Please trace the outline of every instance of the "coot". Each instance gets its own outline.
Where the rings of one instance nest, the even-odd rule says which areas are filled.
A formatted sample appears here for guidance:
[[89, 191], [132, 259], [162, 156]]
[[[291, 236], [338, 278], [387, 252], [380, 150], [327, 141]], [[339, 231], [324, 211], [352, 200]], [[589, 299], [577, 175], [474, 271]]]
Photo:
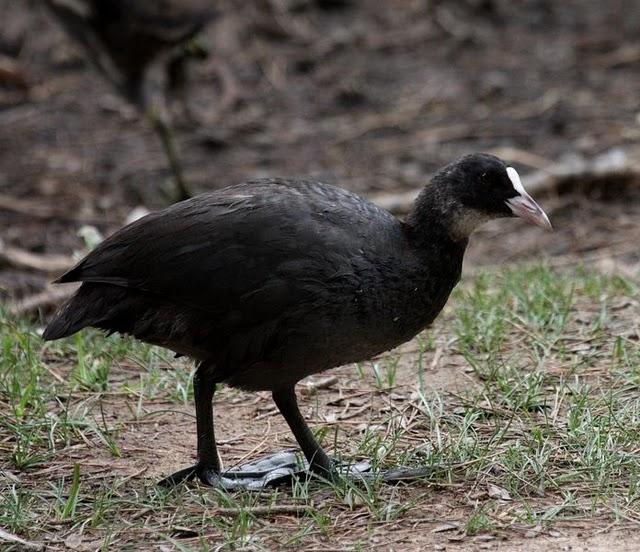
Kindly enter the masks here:
[[[491, 154], [471, 154], [441, 169], [423, 189], [406, 220], [402, 222], [383, 209], [345, 189], [309, 180], [261, 179], [203, 194], [147, 216], [117, 231], [56, 282], [83, 282], [80, 288], [47, 327], [43, 338], [50, 340], [68, 336], [87, 326], [134, 336], [140, 340], [167, 348], [197, 360], [194, 389], [197, 424], [197, 464], [172, 475], [167, 481], [174, 483], [197, 475], [205, 484], [231, 486], [230, 479], [258, 477], [239, 470], [222, 473], [214, 437], [212, 399], [218, 382], [249, 391], [269, 390], [307, 459], [311, 473], [334, 474], [334, 464], [316, 441], [298, 409], [294, 387], [304, 377], [340, 365], [365, 360], [409, 340], [435, 320], [460, 277], [463, 257], [469, 236], [482, 223], [498, 217], [518, 216], [550, 230], [548, 217], [524, 189], [516, 171]], [[279, 475], [280, 461], [254, 466], [261, 484]]]
[[72, 2], [65, 0], [46, 0], [46, 4], [64, 26], [65, 30], [85, 48], [93, 63], [133, 103], [141, 103], [143, 82], [147, 68], [158, 55], [193, 38], [216, 15], [209, 0], [165, 0], [154, 2], [147, 0], [79, 0]]
[[175, 178], [177, 198], [184, 199], [190, 196], [177, 160], [171, 132], [168, 123], [148, 103], [144, 88], [145, 77], [150, 64], [162, 54], [175, 49], [167, 68], [167, 79], [170, 87], [182, 92], [184, 85], [185, 60], [190, 56], [189, 50], [177, 48], [196, 36], [216, 15], [211, 0], [163, 0], [159, 1], [137, 0], [45, 0], [46, 5], [61, 23], [70, 36], [83, 46], [94, 67], [126, 98], [150, 118], [155, 130], [159, 133]]

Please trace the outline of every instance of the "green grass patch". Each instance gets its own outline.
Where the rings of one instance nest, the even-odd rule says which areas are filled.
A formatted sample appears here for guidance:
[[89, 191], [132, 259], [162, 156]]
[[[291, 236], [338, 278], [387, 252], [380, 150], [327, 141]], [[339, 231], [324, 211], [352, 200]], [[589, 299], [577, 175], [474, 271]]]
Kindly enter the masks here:
[[[315, 412], [358, 410], [356, 416], [314, 426], [322, 441], [348, 459], [370, 458], [377, 470], [397, 464], [430, 468], [429, 479], [392, 487], [375, 478], [365, 483], [347, 481], [331, 486], [302, 482], [275, 491], [229, 493], [191, 485], [168, 491], [155, 487], [156, 479], [139, 470], [135, 449], [123, 450], [123, 435], [134, 428], [153, 442], [162, 443], [170, 429], [156, 429], [153, 419], [168, 411], [191, 412], [192, 368], [188, 362], [133, 340], [86, 331], [60, 342], [44, 344], [32, 324], [3, 315], [0, 327], [0, 528], [62, 550], [66, 539], [86, 541], [95, 549], [132, 549], [149, 541], [172, 550], [260, 549], [318, 547], [339, 539], [345, 549], [368, 549], [383, 529], [398, 535], [419, 523], [441, 523], [437, 507], [448, 506], [461, 535], [497, 534], [591, 519], [597, 528], [640, 518], [640, 350], [638, 323], [639, 283], [619, 276], [605, 276], [580, 268], [566, 271], [537, 266], [486, 272], [462, 283], [432, 331], [418, 337], [413, 352], [386, 356], [350, 369], [351, 385], [302, 399]], [[452, 363], [450, 385], [433, 386], [430, 361], [437, 355]], [[216, 403], [223, 412], [252, 399], [232, 390], [216, 395]], [[111, 468], [136, 465], [125, 474]]]

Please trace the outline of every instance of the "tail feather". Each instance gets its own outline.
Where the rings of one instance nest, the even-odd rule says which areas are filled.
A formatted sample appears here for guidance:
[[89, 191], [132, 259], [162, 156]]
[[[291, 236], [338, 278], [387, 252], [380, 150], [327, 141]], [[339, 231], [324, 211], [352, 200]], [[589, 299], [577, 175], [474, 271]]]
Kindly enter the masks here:
[[43, 340], [54, 340], [69, 336], [88, 326], [100, 327], [112, 314], [114, 307], [120, 300], [124, 290], [114, 286], [84, 283], [78, 290], [59, 310], [47, 326], [43, 334]]
[[42, 337], [46, 340], [54, 340], [69, 336], [86, 327], [93, 327], [104, 330], [109, 334], [116, 332], [131, 335], [145, 342], [169, 348], [180, 354], [189, 355], [195, 358], [204, 358], [209, 355], [212, 344], [220, 337], [214, 321], [204, 317], [202, 312], [141, 291], [134, 290], [120, 286], [102, 283], [84, 282], [75, 294], [57, 313], [45, 329]]
[[42, 337], [44, 340], [49, 341], [58, 339], [72, 335], [86, 326], [80, 319], [73, 321], [68, 315], [67, 308], [70, 302], [60, 309], [53, 320], [51, 320], [45, 329]]

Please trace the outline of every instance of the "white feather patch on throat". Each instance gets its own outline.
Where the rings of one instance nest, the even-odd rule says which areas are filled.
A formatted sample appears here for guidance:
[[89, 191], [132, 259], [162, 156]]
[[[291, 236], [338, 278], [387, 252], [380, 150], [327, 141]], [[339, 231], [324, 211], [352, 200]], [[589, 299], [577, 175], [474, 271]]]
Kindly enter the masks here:
[[478, 227], [495, 217], [477, 210], [468, 208], [464, 208], [459, 210], [456, 217], [456, 222], [451, 226], [450, 235], [456, 239], [467, 239]]
[[525, 198], [529, 195], [526, 191], [516, 170], [512, 167], [507, 167], [506, 170], [508, 176], [511, 181], [516, 192]]

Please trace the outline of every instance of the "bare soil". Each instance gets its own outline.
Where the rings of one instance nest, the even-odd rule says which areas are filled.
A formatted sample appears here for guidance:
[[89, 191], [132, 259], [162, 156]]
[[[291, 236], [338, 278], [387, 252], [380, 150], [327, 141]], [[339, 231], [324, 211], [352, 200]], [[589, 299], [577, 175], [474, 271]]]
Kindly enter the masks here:
[[[637, 91], [640, 87], [640, 1], [632, 0], [609, 2], [498, 1], [432, 2], [405, 1], [375, 2], [326, 3], [303, 0], [287, 2], [221, 2], [221, 16], [208, 28], [202, 39], [212, 53], [207, 61], [192, 64], [189, 97], [196, 125], [176, 115], [176, 132], [187, 177], [198, 191], [220, 187], [258, 176], [304, 176], [322, 179], [366, 194], [417, 189], [433, 171], [464, 152], [512, 150], [513, 163], [524, 173], [571, 155], [591, 156], [615, 147], [637, 146], [639, 138]], [[3, 242], [36, 252], [67, 253], [83, 246], [76, 232], [82, 223], [91, 223], [107, 234], [122, 224], [131, 208], [141, 203], [153, 208], [165, 204], [160, 189], [168, 183], [169, 173], [160, 145], [145, 120], [124, 104], [88, 66], [82, 54], [37, 2], [0, 0], [3, 23], [0, 51], [19, 67], [16, 78], [0, 81], [0, 186], [3, 194], [22, 201], [18, 208], [2, 209], [0, 232]], [[11, 292], [25, 294], [38, 284], [37, 277], [12, 274], [4, 277]], [[566, 250], [557, 234], [551, 247], [538, 247], [550, 256]], [[529, 232], [525, 242], [535, 242], [540, 235]], [[584, 204], [563, 207], [579, 213]], [[492, 259], [486, 247], [477, 258]]]
[[[188, 180], [201, 192], [260, 176], [307, 176], [335, 183], [366, 195], [419, 188], [432, 171], [461, 154], [481, 150], [501, 153], [525, 173], [572, 155], [591, 156], [618, 147], [629, 150], [640, 146], [638, 95], [640, 88], [640, 1], [506, 0], [346, 2], [285, 1], [226, 2], [203, 38], [212, 55], [192, 68], [189, 95], [197, 125], [176, 118], [176, 132]], [[113, 94], [37, 1], [0, 0], [0, 55], [13, 59], [20, 69], [11, 79], [0, 78], [0, 232], [2, 242], [37, 254], [70, 253], [84, 248], [77, 229], [88, 223], [107, 234], [120, 226], [134, 206], [162, 207], [161, 189], [170, 178], [160, 145], [145, 121]], [[637, 272], [640, 259], [640, 188], [636, 179], [621, 186], [606, 179], [587, 192], [578, 184], [567, 193], [547, 195], [542, 201], [558, 231], [549, 235], [514, 221], [497, 221], [474, 236], [466, 268], [549, 256], [553, 264], [584, 262], [605, 271]], [[460, 525], [469, 511], [469, 489], [447, 488], [403, 488], [402, 501], [427, 493], [419, 509], [368, 536], [373, 547], [386, 550], [637, 550], [640, 546], [637, 521], [612, 525], [597, 518], [560, 527], [553, 533], [531, 534], [528, 527], [503, 528], [498, 534], [461, 537]], [[97, 447], [90, 461], [82, 450], [77, 458], [64, 458], [63, 467], [81, 459], [88, 473], [108, 470], [137, 477], [159, 477], [189, 462], [194, 453], [195, 427], [192, 418], [167, 412], [136, 425], [128, 421], [118, 442], [123, 454], [116, 460]], [[295, 444], [266, 396], [223, 390], [215, 419], [223, 456], [228, 464]], [[313, 420], [354, 430], [402, 402], [392, 395], [378, 394], [354, 377], [353, 366], [333, 370], [341, 385], [302, 400], [303, 413]], [[0, 285], [5, 298], [25, 297], [43, 289], [52, 275], [5, 265], [0, 267]], [[430, 386], [450, 390], [468, 383], [455, 369], [465, 363], [454, 355], [445, 355], [429, 372]], [[103, 406], [110, 424], [127, 415], [123, 401], [105, 396]], [[355, 517], [341, 539], [354, 542], [369, 526]], [[414, 374], [400, 369], [397, 394], [407, 393]], [[293, 524], [285, 518], [271, 518], [285, 530]]]

